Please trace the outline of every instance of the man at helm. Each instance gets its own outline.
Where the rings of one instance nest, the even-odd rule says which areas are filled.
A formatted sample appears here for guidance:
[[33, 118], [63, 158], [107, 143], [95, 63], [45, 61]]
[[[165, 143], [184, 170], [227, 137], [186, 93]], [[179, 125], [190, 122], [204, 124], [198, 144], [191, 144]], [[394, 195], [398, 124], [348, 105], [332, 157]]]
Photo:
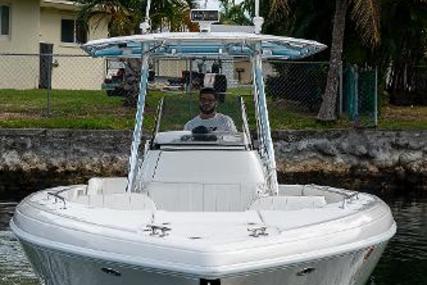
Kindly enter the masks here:
[[229, 116], [215, 112], [218, 105], [218, 96], [216, 91], [212, 88], [204, 88], [200, 90], [199, 101], [200, 114], [195, 117], [184, 125], [184, 130], [192, 130], [200, 126], [205, 127], [210, 131], [227, 132], [237, 132], [236, 126], [233, 121]]

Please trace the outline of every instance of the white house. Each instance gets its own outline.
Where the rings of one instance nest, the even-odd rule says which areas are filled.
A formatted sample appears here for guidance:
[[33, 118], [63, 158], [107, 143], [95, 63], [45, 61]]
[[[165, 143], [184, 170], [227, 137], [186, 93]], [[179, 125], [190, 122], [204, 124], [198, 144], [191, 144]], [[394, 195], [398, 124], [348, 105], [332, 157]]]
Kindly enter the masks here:
[[39, 54], [44, 43], [53, 44], [54, 64], [52, 75], [52, 88], [67, 89], [100, 89], [105, 73], [105, 63], [103, 59], [95, 59], [87, 58], [79, 46], [88, 40], [107, 37], [108, 33], [107, 17], [101, 16], [90, 21], [88, 30], [76, 20], [78, 9], [73, 2], [60, 0], [0, 0], [0, 88], [7, 88], [26, 89], [37, 88], [44, 83], [47, 70], [44, 63], [40, 58]]

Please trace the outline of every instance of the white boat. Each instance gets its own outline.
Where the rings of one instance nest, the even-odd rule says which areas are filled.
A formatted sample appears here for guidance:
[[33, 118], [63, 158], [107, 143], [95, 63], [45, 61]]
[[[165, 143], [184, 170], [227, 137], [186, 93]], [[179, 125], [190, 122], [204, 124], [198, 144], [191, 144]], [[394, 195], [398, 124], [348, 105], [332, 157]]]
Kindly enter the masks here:
[[[10, 226], [20, 241], [32, 265], [45, 284], [66, 285], [155, 284], [210, 285], [265, 284], [352, 285], [365, 283], [376, 265], [389, 239], [395, 234], [396, 226], [388, 206], [377, 197], [369, 194], [324, 186], [308, 185], [279, 185], [277, 181], [273, 145], [270, 132], [262, 72], [262, 58], [302, 58], [324, 49], [324, 45], [311, 41], [249, 33], [175, 33], [147, 34], [88, 42], [83, 48], [93, 56], [142, 57], [141, 88], [127, 178], [91, 178], [87, 184], [53, 188], [37, 192], [24, 199], [17, 207]], [[236, 133], [222, 133], [214, 132], [202, 135], [186, 131], [159, 132], [160, 114], [153, 138], [146, 143], [143, 155], [139, 152], [141, 137], [149, 58], [158, 56], [205, 57], [216, 56], [251, 56], [253, 68], [258, 142], [255, 146], [249, 133], [244, 105], [242, 100], [242, 129]]]

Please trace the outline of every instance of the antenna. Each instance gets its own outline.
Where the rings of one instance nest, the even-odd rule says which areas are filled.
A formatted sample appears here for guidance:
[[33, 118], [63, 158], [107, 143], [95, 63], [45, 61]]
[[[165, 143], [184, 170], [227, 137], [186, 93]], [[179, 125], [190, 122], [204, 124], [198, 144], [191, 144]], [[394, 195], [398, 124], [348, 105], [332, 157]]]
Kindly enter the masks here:
[[259, 2], [261, 0], [255, 0], [255, 18], [254, 16], [253, 21], [255, 28], [255, 33], [257, 34], [261, 33], [262, 29], [262, 26], [264, 22], [264, 18], [259, 16], [259, 11], [260, 7]]
[[151, 0], [149, 0], [147, 1], [146, 12], [146, 20], [150, 20], [149, 11], [150, 13], [151, 4]]
[[147, 0], [146, 10], [146, 14], [144, 22], [143, 21], [140, 25], [141, 33], [144, 34], [148, 33], [151, 29], [151, 20], [149, 14], [151, 6], [151, 0]]

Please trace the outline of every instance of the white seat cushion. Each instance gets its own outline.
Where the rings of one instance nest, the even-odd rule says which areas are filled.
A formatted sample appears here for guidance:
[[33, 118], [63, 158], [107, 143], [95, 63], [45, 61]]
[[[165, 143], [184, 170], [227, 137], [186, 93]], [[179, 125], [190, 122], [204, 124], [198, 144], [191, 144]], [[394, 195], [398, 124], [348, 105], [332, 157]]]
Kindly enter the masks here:
[[89, 179], [88, 184], [87, 190], [86, 195], [102, 194], [100, 193], [107, 194], [124, 193], [126, 189], [127, 185], [127, 178], [123, 177], [105, 178], [94, 177], [94, 178]]
[[190, 183], [186, 184], [180, 183], [169, 183], [151, 182], [144, 190], [147, 194], [155, 203], [158, 209], [170, 211], [228, 211], [242, 211], [247, 209], [256, 196], [256, 189], [253, 187], [244, 187], [237, 184], [223, 184], [219, 185], [211, 184], [200, 184]]

